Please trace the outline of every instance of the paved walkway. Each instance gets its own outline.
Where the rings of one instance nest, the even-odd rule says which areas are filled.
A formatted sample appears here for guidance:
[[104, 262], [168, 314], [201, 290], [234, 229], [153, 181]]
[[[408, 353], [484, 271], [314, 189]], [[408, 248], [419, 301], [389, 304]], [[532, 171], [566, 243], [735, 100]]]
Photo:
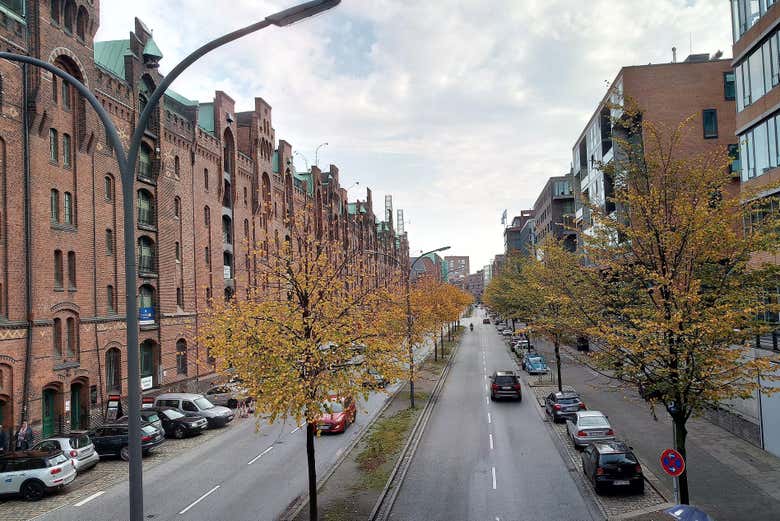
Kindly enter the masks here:
[[[688, 466], [691, 501], [720, 521], [727, 520], [775, 521], [780, 519], [780, 459], [703, 419], [692, 419], [688, 424]], [[596, 409], [608, 414], [617, 434], [631, 444], [640, 458], [649, 464], [649, 470], [656, 474], [662, 490], [669, 500], [673, 499], [672, 480], [664, 474], [657, 462], [662, 451], [672, 445], [671, 423], [666, 412], [660, 409], [655, 410], [659, 419], [654, 420], [646, 403], [633, 391], [575, 361], [576, 351], [564, 346], [562, 366], [564, 385], [570, 385], [578, 391], [590, 409]], [[537, 350], [545, 354], [553, 371], [555, 370], [552, 346], [543, 340], [535, 340]]]

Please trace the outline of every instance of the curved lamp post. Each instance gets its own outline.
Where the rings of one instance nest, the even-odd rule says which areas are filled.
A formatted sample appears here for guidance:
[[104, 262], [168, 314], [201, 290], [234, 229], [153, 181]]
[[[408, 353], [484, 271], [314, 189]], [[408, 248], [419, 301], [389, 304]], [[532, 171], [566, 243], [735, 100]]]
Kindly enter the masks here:
[[323, 144], [318, 145], [315, 151], [315, 166], [319, 167], [318, 166], [318, 155], [319, 149], [323, 147], [324, 146], [328, 146], [328, 142], [321, 143]]
[[[411, 308], [411, 296], [410, 279], [416, 264], [419, 260], [432, 253], [436, 253], [450, 249], [450, 246], [445, 246], [420, 254], [411, 264], [405, 280], [405, 291], [407, 323], [407, 341], [410, 370], [410, 376], [409, 380], [410, 388], [410, 408], [415, 408], [414, 387], [414, 374], [415, 366], [412, 342], [412, 338], [413, 318]], [[381, 252], [370, 250], [365, 250], [363, 252], [383, 255], [394, 260], [400, 269], [400, 262], [397, 257]]]
[[[70, 84], [89, 102], [105, 127], [108, 139], [114, 149], [121, 176], [123, 191], [125, 278], [126, 335], [128, 370], [128, 385], [129, 433], [139, 433], [141, 428], [140, 409], [140, 377], [138, 339], [138, 320], [136, 296], [137, 272], [135, 257], [134, 181], [136, 161], [144, 131], [153, 111], [168, 88], [190, 65], [211, 51], [228, 43], [272, 25], [284, 27], [320, 13], [338, 5], [341, 0], [313, 0], [270, 15], [261, 21], [232, 32], [205, 44], [186, 57], [167, 74], [151, 95], [146, 106], [139, 116], [126, 153], [111, 117], [88, 88], [77, 79], [50, 63], [33, 57], [0, 51], [0, 58], [15, 62], [21, 62], [26, 72], [26, 63], [48, 71]], [[139, 436], [130, 434], [129, 439], [129, 521], [143, 521], [142, 458], [141, 441]]]

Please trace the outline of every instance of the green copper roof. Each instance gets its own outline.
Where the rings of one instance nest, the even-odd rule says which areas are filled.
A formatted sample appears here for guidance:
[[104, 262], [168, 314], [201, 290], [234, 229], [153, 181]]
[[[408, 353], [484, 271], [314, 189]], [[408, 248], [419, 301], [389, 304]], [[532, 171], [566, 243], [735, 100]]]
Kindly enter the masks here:
[[347, 206], [347, 210], [349, 215], [355, 215], [356, 213], [356, 203], [348, 203]]
[[152, 56], [158, 58], [162, 58], [163, 56], [160, 50], [152, 38], [150, 37], [144, 47], [143, 51], [143, 55]]
[[111, 73], [122, 79], [125, 79], [124, 60], [124, 56], [131, 54], [130, 49], [129, 40], [111, 40], [113, 41], [94, 42], [94, 49], [93, 53], [96, 64]]
[[272, 171], [275, 173], [279, 173], [279, 155], [278, 150], [274, 150], [274, 153], [272, 157]]
[[165, 94], [172, 99], [183, 105], [188, 106], [197, 106], [199, 102], [190, 100], [170, 89], [168, 89]]
[[201, 128], [210, 133], [214, 134], [215, 125], [214, 124], [214, 116], [213, 103], [205, 103], [199, 105], [198, 123]]

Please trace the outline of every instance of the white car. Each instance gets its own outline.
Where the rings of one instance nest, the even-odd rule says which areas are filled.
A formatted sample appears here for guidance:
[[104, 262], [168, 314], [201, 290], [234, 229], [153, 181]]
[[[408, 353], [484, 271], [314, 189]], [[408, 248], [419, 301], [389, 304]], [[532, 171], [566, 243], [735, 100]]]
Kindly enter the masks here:
[[24, 451], [6, 453], [0, 457], [0, 494], [20, 494], [24, 500], [35, 501], [42, 499], [47, 491], [51, 491], [62, 487], [72, 482], [76, 476], [76, 471], [74, 460], [69, 458], [62, 452]]
[[57, 436], [46, 439], [33, 446], [31, 450], [36, 451], [44, 451], [53, 453], [57, 451], [61, 451], [73, 460], [76, 471], [81, 472], [94, 466], [98, 463], [100, 458], [91, 440], [86, 432], [72, 432], [66, 436]]
[[577, 411], [575, 419], [567, 419], [567, 428], [569, 436], [577, 450], [591, 443], [615, 440], [615, 434], [606, 416], [599, 411], [591, 410]]

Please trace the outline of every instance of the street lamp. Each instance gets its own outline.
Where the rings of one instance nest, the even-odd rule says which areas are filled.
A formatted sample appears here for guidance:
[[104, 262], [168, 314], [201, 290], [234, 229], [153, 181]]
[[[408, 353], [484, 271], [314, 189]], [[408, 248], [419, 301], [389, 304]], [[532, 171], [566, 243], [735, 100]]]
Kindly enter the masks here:
[[[436, 253], [450, 249], [450, 246], [444, 246], [421, 254], [413, 261], [405, 278], [405, 291], [407, 323], [407, 341], [410, 369], [410, 376], [409, 380], [410, 386], [410, 407], [415, 409], [414, 388], [414, 372], [415, 366], [412, 342], [412, 337], [413, 319], [411, 309], [411, 293], [410, 280], [416, 264], [419, 260], [432, 253]], [[400, 262], [396, 257], [381, 252], [370, 250], [364, 250], [365, 253], [372, 253], [386, 256], [395, 260], [396, 264], [400, 267]]]
[[320, 148], [324, 146], [328, 146], [328, 142], [324, 142], [317, 147], [315, 151], [315, 166], [319, 167], [318, 166], [318, 153]]
[[142, 458], [140, 437], [133, 434], [141, 431], [140, 404], [140, 381], [138, 335], [138, 319], [136, 295], [137, 269], [135, 257], [134, 178], [135, 167], [144, 131], [153, 111], [168, 88], [189, 66], [211, 51], [228, 43], [272, 25], [285, 27], [335, 7], [342, 0], [315, 0], [306, 2], [271, 15], [260, 21], [206, 43], [186, 57], [166, 75], [150, 96], [137, 121], [127, 152], [108, 113], [89, 89], [76, 78], [46, 61], [19, 54], [0, 52], [0, 58], [15, 62], [21, 62], [26, 85], [28, 64], [47, 70], [73, 86], [91, 105], [105, 127], [108, 138], [116, 155], [123, 188], [125, 278], [126, 334], [128, 371], [129, 445], [129, 521], [143, 521]]

